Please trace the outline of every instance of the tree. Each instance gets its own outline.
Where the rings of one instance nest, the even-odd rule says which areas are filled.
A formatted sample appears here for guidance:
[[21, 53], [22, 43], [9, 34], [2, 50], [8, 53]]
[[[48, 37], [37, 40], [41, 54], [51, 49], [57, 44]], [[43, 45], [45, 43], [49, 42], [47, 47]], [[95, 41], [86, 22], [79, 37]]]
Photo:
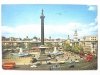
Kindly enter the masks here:
[[32, 43], [28, 43], [28, 47], [30, 50], [33, 46], [33, 44]]
[[83, 47], [79, 45], [76, 45], [72, 47], [72, 50], [73, 52], [78, 54], [79, 53], [82, 51], [83, 51]]
[[63, 49], [66, 51], [71, 51], [72, 47], [71, 48], [70, 44], [64, 42], [62, 45]]
[[64, 42], [63, 42], [62, 46], [65, 51], [70, 51], [78, 54], [79, 53], [81, 52], [79, 51], [83, 51], [83, 47], [82, 46], [77, 44], [72, 46], [69, 45], [71, 44]]
[[74, 46], [73, 51], [75, 53], [79, 53], [79, 46], [75, 45], [77, 46]]

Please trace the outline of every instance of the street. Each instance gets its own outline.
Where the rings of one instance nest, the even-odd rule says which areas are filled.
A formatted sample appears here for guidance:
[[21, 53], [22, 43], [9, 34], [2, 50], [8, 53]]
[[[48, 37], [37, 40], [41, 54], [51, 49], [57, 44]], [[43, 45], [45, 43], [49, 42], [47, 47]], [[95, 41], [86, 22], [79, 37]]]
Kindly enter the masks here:
[[97, 68], [97, 63], [95, 58], [94, 60], [90, 62], [82, 61], [78, 63], [74, 63], [73, 65], [75, 65], [71, 67], [72, 64], [68, 63], [60, 64], [58, 64], [60, 67], [61, 68], [53, 68], [51, 69], [49, 68], [53, 66], [56, 65], [56, 64], [45, 64], [39, 65], [36, 67], [31, 67], [31, 65], [16, 65], [16, 67], [12, 70], [96, 70]]

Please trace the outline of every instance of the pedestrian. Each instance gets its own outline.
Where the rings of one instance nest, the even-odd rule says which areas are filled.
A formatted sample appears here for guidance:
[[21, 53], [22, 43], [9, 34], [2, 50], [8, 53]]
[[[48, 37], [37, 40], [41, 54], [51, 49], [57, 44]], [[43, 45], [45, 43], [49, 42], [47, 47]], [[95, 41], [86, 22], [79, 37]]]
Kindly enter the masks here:
[[52, 70], [52, 66], [50, 66], [50, 70]]

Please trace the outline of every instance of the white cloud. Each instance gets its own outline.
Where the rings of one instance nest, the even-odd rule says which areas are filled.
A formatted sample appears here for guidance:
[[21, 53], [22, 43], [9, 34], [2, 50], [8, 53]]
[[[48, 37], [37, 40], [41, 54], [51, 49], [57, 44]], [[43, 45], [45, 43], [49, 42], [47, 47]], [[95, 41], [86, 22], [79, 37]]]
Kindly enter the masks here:
[[[78, 32], [78, 36], [80, 37], [81, 36], [90, 35], [95, 31], [98, 29], [98, 28], [95, 22], [92, 22], [92, 23], [85, 25], [87, 24], [75, 23], [69, 23], [65, 25], [45, 25], [44, 28], [45, 37], [48, 38], [50, 36], [54, 38], [67, 38], [67, 35], [73, 36], [74, 34], [74, 32], [77, 28]], [[7, 35], [3, 33], [9, 33], [9, 36], [20, 37], [26, 37], [27, 36], [32, 37], [36, 36], [40, 37], [41, 35], [41, 25], [35, 24], [32, 24], [28, 25], [19, 25], [15, 27], [2, 26], [2, 30], [3, 34], [1, 35]], [[73, 38], [72, 36], [71, 38]]]
[[32, 36], [33, 34], [33, 36], [37, 35], [35, 36], [40, 35], [40, 26], [38, 25], [34, 25], [30, 24], [32, 25], [19, 25], [15, 27], [6, 26], [2, 26], [2, 32], [5, 33], [9, 33], [10, 36], [19, 37], [24, 37], [29, 35]]
[[93, 5], [89, 5], [91, 6], [88, 6], [88, 10], [90, 11], [94, 11], [97, 10], [97, 7]]

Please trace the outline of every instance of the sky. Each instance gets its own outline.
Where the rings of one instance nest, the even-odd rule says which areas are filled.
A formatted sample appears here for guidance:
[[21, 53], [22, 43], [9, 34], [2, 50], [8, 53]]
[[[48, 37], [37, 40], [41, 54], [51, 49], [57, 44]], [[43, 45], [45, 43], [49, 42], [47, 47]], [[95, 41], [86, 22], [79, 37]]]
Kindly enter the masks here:
[[76, 29], [78, 33], [78, 37], [80, 38], [84, 36], [93, 35], [98, 35], [97, 15], [97, 6], [93, 5], [83, 5], [59, 4], [2, 4], [1, 10], [2, 18], [2, 36], [8, 37], [25, 38], [27, 35], [29, 38], [33, 38], [34, 36], [41, 37], [41, 18], [40, 20], [41, 11], [43, 8], [45, 17], [44, 22], [44, 32], [45, 38], [49, 38], [51, 35], [51, 38], [57, 38], [66, 39], [69, 34], [70, 38], [73, 38], [73, 36]]

